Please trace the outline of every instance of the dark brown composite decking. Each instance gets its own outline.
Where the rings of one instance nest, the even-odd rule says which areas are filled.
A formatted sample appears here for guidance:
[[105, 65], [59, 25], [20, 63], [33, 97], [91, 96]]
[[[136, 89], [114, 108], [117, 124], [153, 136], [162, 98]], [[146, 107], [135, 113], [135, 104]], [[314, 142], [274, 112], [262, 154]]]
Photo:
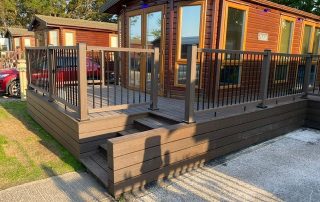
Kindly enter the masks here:
[[[50, 103], [47, 97], [32, 90], [28, 90], [28, 109], [32, 117], [72, 153], [79, 158], [94, 175], [108, 188], [110, 193], [116, 196], [124, 192], [137, 189], [149, 182], [182, 174], [201, 165], [208, 160], [218, 157], [283, 134], [305, 125], [315, 128], [319, 128], [320, 119], [317, 118], [320, 110], [320, 105], [317, 97], [313, 97], [313, 101], [301, 99], [301, 95], [296, 95], [267, 100], [268, 109], [260, 109], [256, 107], [259, 102], [255, 102], [195, 112], [196, 123], [190, 124], [183, 123], [184, 113], [184, 100], [159, 97], [159, 110], [151, 111], [148, 103], [130, 106], [126, 109], [89, 113], [89, 120], [83, 121], [78, 121], [76, 113], [56, 102]], [[138, 119], [142, 123], [152, 116], [161, 117], [165, 119], [169, 119], [174, 122], [157, 127], [155, 122], [149, 129], [137, 130], [134, 125]], [[89, 110], [94, 109], [91, 100], [93, 100], [92, 86], [88, 86], [88, 92]], [[102, 99], [103, 106], [115, 104], [111, 100]], [[99, 106], [97, 97], [95, 106]], [[102, 91], [107, 92], [105, 86]], [[129, 95], [134, 95], [130, 91]], [[123, 136], [118, 137], [119, 133]]]

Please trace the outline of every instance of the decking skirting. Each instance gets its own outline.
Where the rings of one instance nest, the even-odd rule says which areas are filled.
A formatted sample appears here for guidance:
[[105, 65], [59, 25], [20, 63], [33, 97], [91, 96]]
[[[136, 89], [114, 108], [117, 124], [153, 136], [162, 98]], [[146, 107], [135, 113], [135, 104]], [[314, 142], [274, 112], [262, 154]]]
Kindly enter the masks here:
[[109, 192], [115, 196], [119, 196], [121, 193], [137, 189], [150, 182], [160, 180], [164, 178], [180, 175], [201, 165], [210, 160], [281, 135], [304, 126], [308, 103], [307, 99], [292, 103], [274, 107], [267, 109], [215, 120], [192, 124], [180, 124], [171, 126], [167, 128], [162, 128], [143, 132], [129, 136], [115, 138], [108, 140], [108, 155], [109, 181], [108, 186]]
[[[87, 121], [80, 122], [73, 116], [72, 112], [67, 112], [55, 103], [48, 102], [46, 97], [29, 90], [27, 96], [28, 110], [33, 118], [68, 150], [79, 159], [97, 151], [100, 144], [107, 143], [107, 164], [105, 168], [108, 177], [101, 179], [108, 189], [110, 194], [117, 197], [122, 193], [138, 189], [150, 182], [177, 176], [196, 168], [208, 161], [287, 133], [304, 126], [320, 129], [320, 99], [298, 99], [278, 104], [270, 104], [268, 109], [257, 109], [232, 115], [228, 114], [225, 118], [214, 117], [214, 111], [211, 118], [202, 119], [194, 124], [181, 123], [116, 138], [116, 132], [132, 127], [134, 120], [148, 115], [148, 112], [137, 110], [137, 113], [127, 114], [117, 114], [113, 117], [109, 115], [105, 117], [93, 118]], [[206, 114], [208, 116], [211, 112]]]

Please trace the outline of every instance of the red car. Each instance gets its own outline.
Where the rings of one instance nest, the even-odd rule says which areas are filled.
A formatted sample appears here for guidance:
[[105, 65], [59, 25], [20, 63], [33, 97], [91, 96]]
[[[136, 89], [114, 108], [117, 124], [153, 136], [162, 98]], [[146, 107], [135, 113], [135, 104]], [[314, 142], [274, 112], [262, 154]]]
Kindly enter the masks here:
[[19, 75], [19, 71], [15, 69], [3, 69], [5, 70], [0, 70], [0, 93], [3, 93], [8, 94], [11, 96], [20, 96], [20, 88]]

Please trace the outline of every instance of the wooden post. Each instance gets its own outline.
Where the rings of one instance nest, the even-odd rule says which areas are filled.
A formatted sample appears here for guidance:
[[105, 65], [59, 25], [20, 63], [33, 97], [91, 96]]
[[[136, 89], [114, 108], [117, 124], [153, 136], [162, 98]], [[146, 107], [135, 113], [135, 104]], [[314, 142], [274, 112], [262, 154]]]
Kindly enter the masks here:
[[267, 108], [266, 103], [267, 96], [268, 90], [268, 86], [270, 70], [271, 60], [271, 50], [265, 50], [264, 53], [263, 64], [261, 72], [260, 89], [259, 98], [261, 101], [257, 107], [260, 108]]
[[27, 73], [26, 71], [27, 81], [27, 89], [31, 88], [30, 87], [31, 81], [31, 67], [29, 55], [30, 53], [29, 51], [31, 50], [27, 49], [26, 50], [26, 62], [27, 70], [26, 68]]
[[195, 123], [194, 110], [195, 88], [196, 84], [196, 80], [197, 52], [197, 45], [193, 45], [188, 47], [187, 58], [187, 67], [186, 84], [185, 103], [185, 118], [184, 122], [189, 123]]
[[86, 59], [86, 55], [87, 45], [84, 43], [79, 43], [77, 44], [78, 56], [77, 65], [78, 87], [78, 97], [79, 103], [78, 101], [79, 107], [79, 117], [80, 121], [87, 120], [88, 120], [89, 116], [88, 116], [87, 89], [87, 74]]
[[309, 86], [310, 82], [310, 78], [312, 66], [312, 53], [309, 53], [307, 57], [306, 56], [305, 72], [304, 78], [303, 91], [303, 96], [301, 97], [306, 98], [307, 98], [308, 94]]
[[[159, 57], [160, 59], [159, 53], [159, 49], [157, 46], [155, 49], [154, 47], [153, 63], [151, 71], [151, 99], [150, 108], [148, 109], [155, 111], [153, 110], [158, 110], [158, 81], [159, 75], [158, 77], [159, 71]], [[145, 85], [147, 85], [146, 83]]]
[[101, 73], [100, 77], [101, 75], [101, 81], [104, 83], [101, 85], [105, 86], [106, 82], [105, 77], [105, 51], [101, 51], [101, 70], [100, 75]]
[[53, 54], [53, 50], [48, 47], [47, 50], [47, 56], [48, 72], [48, 79], [49, 95], [49, 100], [47, 101], [52, 102], [54, 101], [53, 96], [54, 85], [53, 72], [53, 62], [52, 58]]

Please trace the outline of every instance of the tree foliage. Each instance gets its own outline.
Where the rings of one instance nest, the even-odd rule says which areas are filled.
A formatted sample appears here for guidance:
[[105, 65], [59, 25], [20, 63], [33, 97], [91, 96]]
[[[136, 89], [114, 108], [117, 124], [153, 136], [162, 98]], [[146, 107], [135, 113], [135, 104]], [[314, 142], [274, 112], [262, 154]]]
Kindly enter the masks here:
[[20, 26], [24, 27], [28, 25], [31, 21], [34, 15], [37, 14], [54, 16], [67, 17], [79, 19], [83, 19], [99, 21], [114, 22], [115, 20], [113, 16], [104, 13], [100, 13], [99, 10], [105, 0], [0, 0], [0, 26]]
[[276, 3], [282, 4], [290, 7], [297, 8], [297, 9], [312, 13], [319, 15], [320, 15], [320, 0], [270, 0]]

